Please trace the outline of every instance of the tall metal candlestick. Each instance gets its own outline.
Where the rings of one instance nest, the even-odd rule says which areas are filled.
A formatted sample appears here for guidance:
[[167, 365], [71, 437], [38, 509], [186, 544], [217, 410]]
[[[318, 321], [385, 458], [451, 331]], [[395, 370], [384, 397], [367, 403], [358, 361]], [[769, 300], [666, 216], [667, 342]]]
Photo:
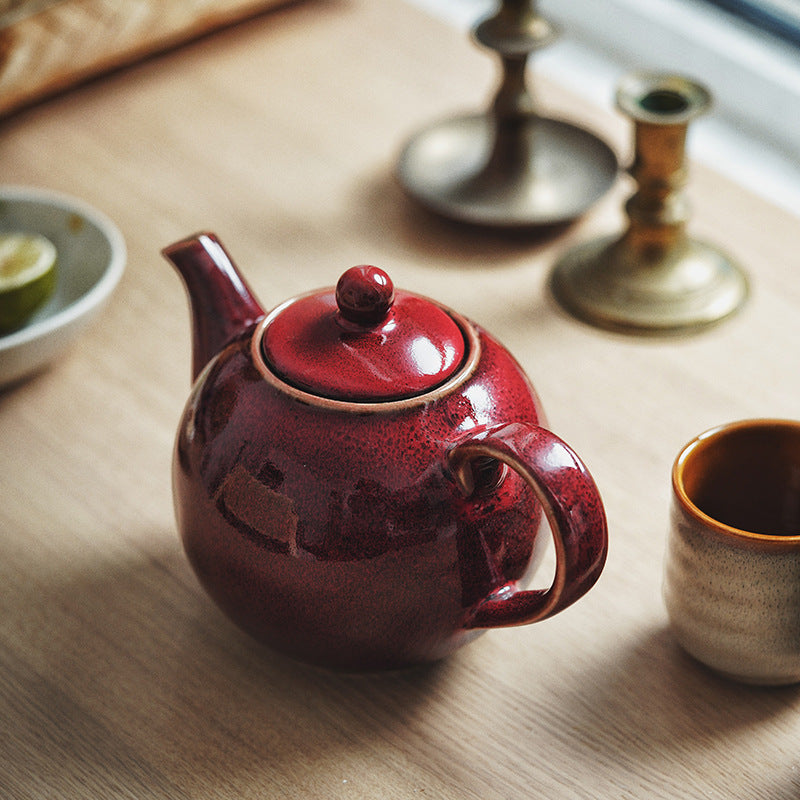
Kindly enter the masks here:
[[412, 137], [402, 151], [397, 169], [399, 180], [410, 196], [435, 212], [458, 221], [498, 227], [520, 227], [562, 224], [576, 218], [604, 194], [617, 176], [618, 162], [612, 150], [592, 133], [574, 125], [540, 115], [526, 81], [530, 54], [550, 44], [558, 36], [553, 26], [538, 13], [534, 0], [504, 0], [496, 13], [476, 26], [473, 34], [479, 44], [499, 54], [503, 75], [490, 109], [485, 113], [453, 118], [434, 124]]

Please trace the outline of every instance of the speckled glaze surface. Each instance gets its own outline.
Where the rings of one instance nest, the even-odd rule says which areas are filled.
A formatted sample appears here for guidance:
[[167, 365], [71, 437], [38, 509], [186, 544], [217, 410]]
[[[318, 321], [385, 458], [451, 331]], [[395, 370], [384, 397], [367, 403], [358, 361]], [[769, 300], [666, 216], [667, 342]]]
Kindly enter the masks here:
[[[457, 315], [436, 305], [462, 333], [466, 353], [458, 370], [428, 392], [389, 402], [354, 402], [320, 397], [286, 382], [267, 364], [262, 343], [275, 314], [239, 313], [240, 329], [201, 369], [182, 416], [174, 452], [173, 485], [178, 528], [189, 560], [205, 589], [237, 624], [278, 650], [324, 666], [350, 670], [394, 668], [443, 657], [489, 627], [532, 622], [556, 614], [591, 588], [603, 568], [607, 547], [606, 521], [597, 488], [585, 467], [568, 446], [544, 428], [541, 405], [525, 374], [511, 355], [488, 334]], [[547, 537], [538, 535], [543, 509], [552, 524], [558, 565], [549, 590], [526, 591], [523, 587], [539, 563]]]
[[[797, 524], [800, 501], [800, 423], [780, 420], [756, 420], [733, 423], [711, 430], [689, 443], [676, 460], [673, 470], [673, 496], [664, 581], [664, 597], [674, 634], [684, 649], [701, 662], [728, 677], [751, 684], [776, 685], [800, 682], [800, 529]], [[776, 524], [774, 510], [765, 506], [777, 503], [784, 507], [782, 533], [751, 532], [719, 520], [717, 512], [731, 507], [738, 516], [744, 514], [757, 528], [759, 519], [769, 520], [762, 530], [766, 531]], [[718, 498], [727, 498], [710, 517], [700, 506], [707, 507], [702, 484], [715, 485]], [[759, 490], [757, 473], [768, 476]], [[774, 473], [768, 461], [784, 463]], [[755, 488], [748, 494], [743, 484], [749, 480]]]
[[363, 402], [385, 402], [419, 395], [443, 383], [457, 372], [465, 360], [466, 346], [463, 332], [449, 313], [426, 299], [408, 292], [395, 292], [390, 277], [376, 267], [363, 265], [350, 269], [341, 277], [335, 289], [313, 292], [287, 302], [270, 314], [269, 324], [264, 326], [260, 352], [272, 371], [293, 386], [322, 397]]

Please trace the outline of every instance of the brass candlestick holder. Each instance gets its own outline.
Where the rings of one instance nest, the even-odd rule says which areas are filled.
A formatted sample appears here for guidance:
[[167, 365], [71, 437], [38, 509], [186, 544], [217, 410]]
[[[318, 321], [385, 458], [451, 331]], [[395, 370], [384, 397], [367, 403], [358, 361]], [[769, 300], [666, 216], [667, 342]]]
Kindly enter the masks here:
[[635, 157], [629, 172], [639, 187], [624, 207], [630, 222], [621, 238], [605, 238], [574, 248], [557, 265], [551, 277], [551, 291], [564, 308], [579, 319], [602, 328], [632, 333], [668, 334], [703, 328], [727, 317], [740, 307], [748, 295], [747, 279], [739, 267], [714, 246], [688, 237], [686, 229], [690, 214], [683, 190], [687, 177], [685, 150], [688, 123], [708, 109], [712, 98], [704, 87], [681, 76], [639, 73], [624, 78], [617, 91], [617, 107], [635, 122]]
[[550, 44], [557, 35], [552, 25], [537, 13], [534, 0], [504, 0], [498, 12], [477, 25], [473, 33], [478, 43], [498, 53], [502, 64], [502, 80], [488, 113], [453, 118], [435, 124], [414, 136], [405, 146], [399, 159], [398, 178], [409, 195], [432, 211], [457, 221], [499, 227], [553, 226], [575, 219], [606, 192], [618, 174], [618, 162], [612, 150], [594, 135], [574, 125], [538, 115], [525, 79], [530, 54]]

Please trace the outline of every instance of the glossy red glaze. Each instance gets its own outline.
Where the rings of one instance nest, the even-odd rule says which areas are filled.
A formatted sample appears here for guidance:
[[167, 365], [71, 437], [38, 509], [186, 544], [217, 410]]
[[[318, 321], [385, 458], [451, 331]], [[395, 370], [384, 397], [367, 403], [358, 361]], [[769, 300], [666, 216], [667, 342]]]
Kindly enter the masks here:
[[195, 379], [207, 362], [222, 349], [224, 345], [240, 332], [263, 317], [264, 311], [215, 234], [203, 232], [162, 249], [162, 253], [175, 267], [183, 279], [189, 297], [192, 314], [193, 353], [192, 376]]
[[[450, 315], [427, 299], [402, 291], [394, 293], [394, 303], [384, 305], [384, 298], [356, 298], [352, 290], [345, 299], [351, 303], [344, 314], [337, 304], [337, 298], [342, 299], [341, 280], [338, 289], [320, 292], [298, 298], [282, 306], [271, 315], [262, 342], [262, 354], [274, 371], [290, 384], [319, 396], [342, 400], [365, 401], [386, 401], [415, 396], [439, 386], [454, 374], [465, 360], [466, 348], [463, 333]], [[374, 304], [371, 324], [366, 321], [370, 314], [368, 308], [371, 300]], [[360, 314], [355, 313], [356, 301], [361, 301]]]
[[[603, 567], [607, 545], [605, 518], [597, 489], [582, 463], [562, 441], [545, 429], [539, 400], [518, 363], [490, 335], [437, 305], [437, 313], [447, 313], [467, 344], [463, 363], [439, 389], [401, 401], [357, 403], [315, 397], [280, 379], [262, 357], [262, 340], [276, 314], [246, 325], [208, 363], [195, 384], [181, 420], [174, 452], [173, 483], [177, 521], [186, 553], [203, 586], [232, 620], [261, 640], [296, 657], [330, 667], [352, 670], [392, 668], [440, 658], [477, 636], [483, 628], [537, 621], [563, 609], [592, 587]], [[545, 592], [522, 589], [538, 564], [547, 538], [537, 535], [543, 508], [553, 526], [558, 565], [553, 586]]]

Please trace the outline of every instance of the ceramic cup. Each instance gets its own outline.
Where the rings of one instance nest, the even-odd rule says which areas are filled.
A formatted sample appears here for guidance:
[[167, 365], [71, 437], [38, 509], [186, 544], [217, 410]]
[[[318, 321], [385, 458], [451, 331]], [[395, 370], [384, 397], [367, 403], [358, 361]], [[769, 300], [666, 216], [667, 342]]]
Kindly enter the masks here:
[[788, 684], [800, 681], [800, 421], [758, 419], [736, 422], [706, 431], [684, 447], [675, 462], [672, 474], [672, 510], [664, 583], [664, 598], [672, 627], [680, 644], [692, 656], [727, 677], [753, 684]]

